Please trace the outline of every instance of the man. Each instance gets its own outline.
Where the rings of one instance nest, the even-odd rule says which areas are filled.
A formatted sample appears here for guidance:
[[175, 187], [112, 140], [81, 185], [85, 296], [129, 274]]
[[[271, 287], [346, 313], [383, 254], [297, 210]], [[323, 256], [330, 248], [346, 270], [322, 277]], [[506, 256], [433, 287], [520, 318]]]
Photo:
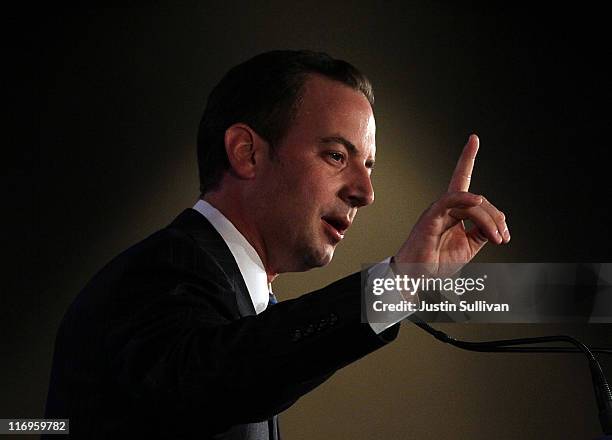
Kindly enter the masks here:
[[[58, 331], [46, 416], [69, 418], [71, 432], [88, 438], [128, 435], [180, 438], [251, 439], [279, 439], [277, 415], [342, 367], [395, 339], [399, 330], [399, 323], [377, 328], [361, 322], [361, 275], [357, 273], [297, 299], [275, 304], [269, 285], [279, 273], [307, 270], [328, 264], [359, 209], [375, 200], [371, 180], [376, 148], [372, 89], [367, 79], [351, 65], [323, 54], [304, 51], [273, 51], [258, 56], [230, 70], [210, 94], [198, 133], [198, 156], [202, 195], [194, 207], [184, 211], [172, 224], [121, 254], [96, 275], [71, 305]], [[393, 258], [396, 263], [427, 262], [435, 268], [444, 263], [467, 263], [488, 240], [501, 245], [510, 239], [503, 215], [482, 196], [467, 193], [478, 142], [477, 136], [471, 136], [460, 158], [448, 191], [422, 215], [405, 243]], [[476, 226], [466, 232], [461, 219], [470, 219]]]

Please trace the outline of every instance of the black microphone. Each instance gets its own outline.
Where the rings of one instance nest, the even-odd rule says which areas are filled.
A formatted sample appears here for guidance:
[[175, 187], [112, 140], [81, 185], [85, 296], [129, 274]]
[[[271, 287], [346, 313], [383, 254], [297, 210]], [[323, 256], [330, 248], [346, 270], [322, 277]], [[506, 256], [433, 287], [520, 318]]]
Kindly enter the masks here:
[[[600, 365], [593, 353], [612, 354], [612, 348], [595, 348], [591, 349], [579, 341], [569, 336], [561, 335], [476, 342], [458, 340], [432, 327], [420, 318], [414, 314], [407, 319], [439, 340], [464, 350], [484, 352], [529, 353], [584, 353], [588, 358], [598, 410], [599, 419], [604, 435], [612, 435], [612, 391]], [[578, 348], [550, 347], [517, 347], [517, 345], [525, 345], [546, 343], [549, 342], [559, 342], [570, 343]]]

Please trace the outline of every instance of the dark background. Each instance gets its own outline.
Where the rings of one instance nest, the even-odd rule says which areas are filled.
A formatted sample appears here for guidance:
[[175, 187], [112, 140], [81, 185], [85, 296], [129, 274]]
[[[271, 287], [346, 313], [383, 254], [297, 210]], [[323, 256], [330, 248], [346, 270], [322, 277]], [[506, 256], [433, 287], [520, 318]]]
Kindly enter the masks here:
[[[274, 287], [281, 299], [294, 297], [359, 269], [362, 263], [379, 260], [397, 251], [420, 212], [444, 190], [467, 134], [475, 131], [482, 138], [471, 190], [484, 194], [507, 214], [512, 237], [510, 247], [485, 249], [477, 261], [552, 262], [610, 261], [609, 106], [609, 71], [603, 68], [610, 51], [603, 10], [585, 3], [577, 7], [492, 6], [484, 3], [424, 2], [268, 2], [260, 4], [225, 1], [108, 8], [58, 9], [44, 13], [38, 34], [40, 96], [23, 95], [39, 112], [40, 148], [18, 148], [24, 160], [7, 171], [6, 216], [19, 227], [8, 231], [6, 252], [12, 262], [2, 295], [2, 347], [0, 417], [41, 417], [43, 411], [55, 332], [64, 310], [86, 281], [113, 255], [168, 223], [197, 197], [195, 134], [207, 94], [228, 68], [262, 51], [279, 48], [310, 48], [353, 62], [373, 80], [376, 94], [377, 139], [376, 204], [363, 211], [329, 268], [281, 277]], [[443, 346], [409, 324], [404, 326], [396, 343], [345, 369], [282, 415], [285, 438], [594, 438], [599, 432], [587, 365], [582, 357], [570, 355], [533, 356], [465, 353]], [[485, 339], [565, 332], [592, 344], [612, 344], [611, 325], [500, 325], [478, 326], [443, 325], [443, 329], [461, 338]], [[610, 359], [603, 359], [609, 379], [612, 375]]]

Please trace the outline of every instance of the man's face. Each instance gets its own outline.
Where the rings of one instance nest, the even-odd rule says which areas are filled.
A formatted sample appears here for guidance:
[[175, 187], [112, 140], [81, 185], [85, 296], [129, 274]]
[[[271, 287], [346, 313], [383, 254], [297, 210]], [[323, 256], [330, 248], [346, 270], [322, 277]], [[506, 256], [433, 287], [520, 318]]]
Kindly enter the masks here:
[[371, 204], [374, 198], [371, 175], [375, 152], [375, 122], [371, 106], [363, 94], [339, 82], [317, 75], [311, 75], [304, 85], [303, 98], [294, 121], [286, 136], [276, 148], [276, 157], [267, 162], [257, 180], [258, 199], [256, 213], [267, 258], [266, 265], [277, 273], [306, 270], [328, 264], [331, 260], [335, 249], [354, 219], [358, 208]]

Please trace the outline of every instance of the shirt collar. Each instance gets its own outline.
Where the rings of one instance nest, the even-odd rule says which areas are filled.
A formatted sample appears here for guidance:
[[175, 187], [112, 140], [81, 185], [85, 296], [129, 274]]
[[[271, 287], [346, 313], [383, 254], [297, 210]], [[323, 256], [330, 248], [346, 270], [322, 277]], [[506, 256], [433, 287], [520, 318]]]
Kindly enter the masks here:
[[253, 247], [231, 222], [218, 210], [209, 203], [203, 200], [199, 200], [192, 208], [199, 212], [208, 220], [221, 236], [227, 245], [235, 259], [246, 285], [256, 313], [259, 314], [267, 308], [271, 287], [267, 280], [267, 275], [261, 259]]

